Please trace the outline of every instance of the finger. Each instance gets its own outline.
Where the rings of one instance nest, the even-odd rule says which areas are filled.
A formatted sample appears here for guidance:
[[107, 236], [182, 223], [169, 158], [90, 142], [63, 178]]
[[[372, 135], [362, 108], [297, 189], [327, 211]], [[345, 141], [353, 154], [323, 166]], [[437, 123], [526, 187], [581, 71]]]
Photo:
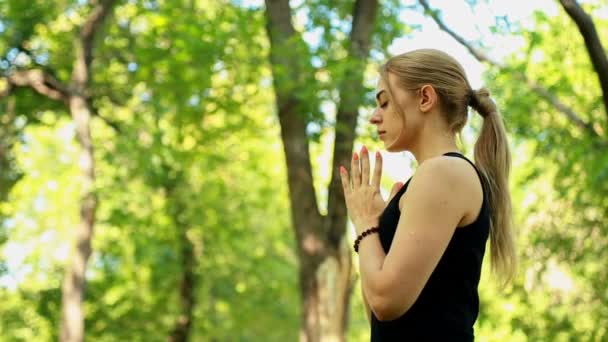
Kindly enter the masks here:
[[361, 150], [361, 184], [364, 185], [369, 185], [370, 173], [370, 169], [369, 154], [367, 149], [364, 145]]
[[396, 195], [401, 188], [403, 187], [403, 183], [399, 182], [398, 182], [394, 184], [391, 190], [391, 192], [388, 200], [387, 203], [391, 201], [394, 196], [396, 196]]
[[346, 169], [342, 166], [340, 166], [340, 176], [343, 189], [345, 195], [349, 193], [350, 193], [351, 189], [349, 179], [348, 173]]
[[361, 178], [360, 171], [359, 158], [356, 152], [355, 152], [351, 161], [351, 173], [352, 185], [353, 189], [358, 189], [361, 184]]
[[374, 173], [372, 177], [372, 185], [373, 187], [378, 189], [380, 188], [382, 172], [382, 163], [383, 161], [380, 152], [376, 152], [375, 156], [375, 160]]

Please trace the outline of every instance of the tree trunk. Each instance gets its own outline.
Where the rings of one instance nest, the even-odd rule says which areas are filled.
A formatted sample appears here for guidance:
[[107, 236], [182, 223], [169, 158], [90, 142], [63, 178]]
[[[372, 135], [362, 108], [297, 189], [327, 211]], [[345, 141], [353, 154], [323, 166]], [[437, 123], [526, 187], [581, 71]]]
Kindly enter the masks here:
[[70, 260], [66, 266], [62, 288], [62, 301], [60, 331], [60, 340], [66, 342], [80, 342], [84, 340], [84, 317], [82, 302], [84, 298], [86, 265], [91, 254], [91, 243], [94, 229], [95, 213], [97, 206], [97, 200], [95, 192], [95, 176], [94, 151], [90, 128], [91, 118], [95, 113], [86, 95], [89, 91], [88, 87], [91, 76], [90, 68], [93, 57], [93, 48], [95, 37], [103, 23], [110, 13], [115, 0], [100, 0], [94, 2], [94, 6], [90, 14], [82, 26], [76, 44], [76, 54], [73, 66], [71, 82], [68, 87], [51, 75], [56, 74], [37, 69], [16, 71], [7, 76], [8, 87], [0, 92], [0, 98], [8, 96], [14, 87], [29, 87], [40, 94], [50, 99], [61, 101], [66, 104], [75, 125], [76, 137], [81, 149], [79, 163], [81, 175], [80, 221], [75, 230], [75, 241]]
[[[185, 211], [185, 207], [175, 193], [175, 187], [166, 188], [168, 200], [174, 204], [171, 204], [170, 215], [177, 230], [180, 249], [181, 269], [182, 273], [179, 283], [179, 312], [175, 322], [174, 327], [167, 340], [170, 342], [187, 342], [190, 338], [193, 319], [193, 312], [195, 304], [195, 291], [197, 283], [197, 279], [195, 271], [197, 262], [193, 244], [188, 237], [188, 223], [181, 219]], [[180, 175], [177, 179], [182, 179]]]
[[186, 228], [179, 229], [181, 262], [182, 264], [182, 271], [179, 288], [179, 295], [180, 303], [179, 308], [180, 312], [174, 324], [174, 328], [167, 341], [174, 342], [185, 342], [189, 341], [193, 319], [193, 311], [195, 304], [195, 290], [196, 286], [195, 267], [196, 263], [193, 244], [188, 238]]
[[76, 55], [72, 75], [71, 89], [68, 102], [70, 113], [75, 124], [76, 136], [81, 148], [80, 160], [81, 180], [81, 193], [80, 222], [75, 231], [75, 247], [69, 263], [66, 268], [62, 290], [62, 318], [60, 330], [60, 340], [64, 342], [80, 342], [84, 340], [84, 316], [82, 303], [84, 298], [86, 265], [91, 253], [91, 241], [93, 236], [95, 215], [97, 204], [95, 189], [95, 174], [93, 145], [90, 128], [92, 110], [85, 96], [87, 92], [90, 78], [90, 67], [92, 60], [92, 53], [95, 34], [111, 10], [113, 0], [99, 2], [94, 8], [81, 29], [80, 36], [77, 42]]
[[91, 139], [90, 126], [91, 115], [85, 100], [82, 96], [73, 96], [70, 100], [70, 111], [76, 125], [77, 137], [82, 149], [80, 155], [80, 168], [82, 177], [81, 184], [81, 194], [80, 221], [75, 232], [76, 238], [75, 247], [64, 277], [62, 292], [62, 312], [61, 341], [84, 341], [84, 316], [82, 308], [82, 302], [84, 297], [86, 264], [91, 253], [91, 241], [93, 233], [95, 214], [97, 203], [94, 187], [95, 180], [93, 147]]
[[357, 0], [354, 6], [352, 28], [349, 43], [349, 54], [346, 77], [339, 87], [341, 102], [338, 107], [332, 177], [328, 191], [328, 215], [323, 216], [319, 213], [315, 194], [306, 129], [307, 121], [302, 110], [304, 103], [295, 94], [306, 93], [305, 87], [315, 86], [314, 78], [307, 78], [309, 66], [307, 56], [298, 55], [297, 43], [302, 42], [293, 28], [288, 0], [266, 0], [267, 30], [271, 45], [270, 59], [283, 144], [287, 166], [292, 225], [295, 231], [300, 269], [299, 276], [301, 299], [301, 318], [300, 341], [344, 341], [348, 318], [349, 303], [353, 285], [352, 263], [350, 245], [346, 238], [346, 210], [342, 191], [340, 185], [338, 165], [348, 165], [355, 138], [355, 129], [358, 109], [363, 97], [363, 72], [369, 51], [369, 43], [377, 9], [377, 0]]
[[[9, 98], [5, 103], [5, 107], [0, 109], [3, 113], [0, 116], [0, 203], [7, 200], [11, 189], [21, 177], [21, 174], [15, 166], [15, 157], [12, 151], [13, 146], [18, 138], [18, 131], [14, 123], [16, 118], [15, 111], [16, 102], [14, 98]], [[5, 237], [3, 232], [0, 232], [0, 244], [3, 243]], [[0, 211], [0, 223], [4, 219]]]

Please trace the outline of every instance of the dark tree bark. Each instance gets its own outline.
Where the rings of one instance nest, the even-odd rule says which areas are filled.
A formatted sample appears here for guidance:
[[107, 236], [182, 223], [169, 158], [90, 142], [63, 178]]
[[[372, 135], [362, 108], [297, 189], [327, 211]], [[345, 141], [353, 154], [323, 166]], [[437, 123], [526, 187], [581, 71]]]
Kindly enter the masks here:
[[172, 331], [168, 340], [171, 342], [185, 342], [190, 340], [192, 326], [194, 309], [196, 302], [196, 291], [197, 279], [195, 271], [196, 263], [196, 257], [194, 251], [194, 245], [189, 239], [187, 234], [188, 230], [183, 226], [179, 231], [181, 264], [182, 268], [182, 273], [179, 286], [180, 312], [177, 318]]
[[346, 243], [346, 210], [340, 185], [338, 165], [348, 165], [354, 142], [357, 111], [362, 101], [364, 89], [362, 84], [364, 67], [369, 53], [369, 44], [378, 6], [377, 0], [356, 0], [353, 11], [353, 20], [349, 43], [349, 59], [353, 64], [348, 66], [347, 75], [339, 87], [341, 101], [338, 106], [332, 176], [328, 191], [328, 215], [323, 217], [319, 212], [315, 194], [306, 128], [307, 120], [301, 110], [303, 104], [297, 96], [306, 87], [314, 86], [314, 81], [302, 77], [304, 57], [298, 55], [293, 45], [299, 38], [291, 22], [291, 11], [288, 0], [266, 0], [267, 31], [271, 45], [270, 60], [272, 68], [278, 113], [287, 166], [292, 222], [296, 238], [300, 268], [299, 275], [301, 298], [301, 318], [300, 341], [343, 341], [347, 324], [349, 301], [354, 281], [350, 248]]
[[176, 191], [176, 186], [182, 179], [182, 173], [178, 172], [177, 181], [165, 187], [170, 207], [169, 212], [177, 231], [178, 237], [181, 267], [181, 273], [179, 283], [179, 312], [174, 324], [173, 330], [171, 331], [167, 340], [170, 342], [186, 342], [190, 340], [191, 331], [193, 320], [193, 313], [196, 302], [196, 297], [197, 279], [196, 273], [197, 259], [195, 253], [195, 247], [188, 236], [189, 228], [189, 223], [182, 219], [186, 208], [184, 204], [178, 197]]
[[559, 0], [562, 6], [570, 17], [575, 23], [584, 39], [585, 45], [589, 56], [595, 71], [598, 77], [603, 96], [603, 101], [606, 115], [608, 116], [608, 58], [602, 44], [592, 19], [575, 0]]

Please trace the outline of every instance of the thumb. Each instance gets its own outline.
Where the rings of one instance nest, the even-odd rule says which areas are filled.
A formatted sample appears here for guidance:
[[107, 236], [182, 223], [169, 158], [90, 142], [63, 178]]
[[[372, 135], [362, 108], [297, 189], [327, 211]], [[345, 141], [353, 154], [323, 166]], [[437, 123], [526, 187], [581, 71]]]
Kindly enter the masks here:
[[392, 199], [403, 186], [404, 185], [402, 182], [398, 182], [394, 184], [391, 190], [389, 198], [387, 202], [387, 203], [391, 201]]

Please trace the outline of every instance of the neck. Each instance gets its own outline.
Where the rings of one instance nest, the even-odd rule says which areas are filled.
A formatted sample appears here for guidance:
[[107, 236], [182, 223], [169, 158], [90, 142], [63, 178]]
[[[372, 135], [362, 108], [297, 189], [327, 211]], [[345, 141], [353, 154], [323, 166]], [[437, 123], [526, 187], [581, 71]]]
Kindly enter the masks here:
[[459, 151], [456, 142], [455, 134], [446, 132], [439, 134], [436, 132], [425, 134], [424, 133], [420, 138], [420, 144], [411, 148], [410, 151], [414, 156], [418, 163], [418, 165], [422, 164], [425, 160], [442, 155], [448, 152], [454, 152]]

